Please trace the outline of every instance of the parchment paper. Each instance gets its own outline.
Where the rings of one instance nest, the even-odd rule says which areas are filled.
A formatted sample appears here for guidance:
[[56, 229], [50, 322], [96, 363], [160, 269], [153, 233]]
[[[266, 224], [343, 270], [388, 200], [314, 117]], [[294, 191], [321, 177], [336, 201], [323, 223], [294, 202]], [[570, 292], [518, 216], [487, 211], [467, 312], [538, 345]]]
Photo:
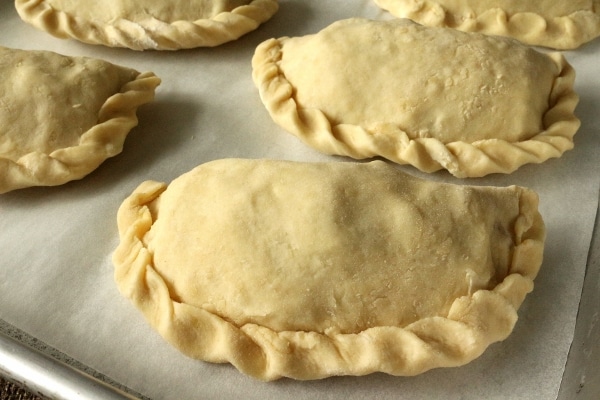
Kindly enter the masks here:
[[541, 208], [548, 230], [545, 260], [533, 290], [519, 312], [520, 319], [513, 334], [506, 341], [491, 346], [483, 356], [465, 367], [432, 371], [417, 377], [405, 378], [376, 374], [365, 377], [340, 377], [311, 382], [298, 382], [286, 379], [266, 384], [244, 376], [231, 366], [204, 363], [186, 358], [160, 338], [126, 299], [122, 298], [114, 285], [111, 255], [117, 245], [116, 210], [124, 198], [144, 179], [169, 181], [203, 162], [224, 157], [269, 158], [312, 161], [345, 159], [318, 154], [275, 125], [262, 105], [251, 79], [250, 61], [257, 44], [271, 37], [311, 34], [337, 20], [354, 16], [391, 18], [369, 1], [280, 0], [280, 10], [271, 21], [235, 42], [217, 48], [170, 52], [138, 52], [87, 45], [70, 40], [58, 40], [21, 22], [10, 0], [0, 0], [0, 45], [17, 48], [52, 50], [63, 54], [92, 56], [145, 71], [152, 70], [163, 79], [155, 101], [139, 110], [140, 125], [130, 133], [122, 154], [105, 162], [97, 171], [80, 181], [53, 188], [32, 188], [0, 195], [0, 318], [136, 391], [154, 399], [233, 398], [355, 399], [369, 397], [403, 399], [423, 398], [468, 399], [556, 399], [573, 332], [598, 200], [600, 180], [598, 163], [600, 82], [597, 71], [600, 64], [600, 39], [565, 55], [578, 71], [577, 86], [581, 99], [577, 112], [582, 121], [574, 150], [544, 164], [525, 166], [512, 175], [460, 181], [445, 173], [423, 174], [410, 167], [402, 167], [405, 171], [432, 179], [460, 183], [502, 185], [517, 184], [533, 188], [540, 194]]

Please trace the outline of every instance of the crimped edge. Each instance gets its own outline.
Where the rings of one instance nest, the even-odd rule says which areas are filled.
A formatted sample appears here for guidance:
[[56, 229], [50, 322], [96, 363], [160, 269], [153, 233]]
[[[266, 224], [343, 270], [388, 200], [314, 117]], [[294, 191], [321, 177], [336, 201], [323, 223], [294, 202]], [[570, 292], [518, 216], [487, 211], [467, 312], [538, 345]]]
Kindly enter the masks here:
[[113, 255], [115, 270], [114, 276], [121, 294], [130, 300], [142, 313], [148, 322], [161, 336], [187, 356], [205, 361], [219, 363], [229, 362], [242, 372], [261, 380], [273, 380], [285, 377], [302, 380], [318, 379], [339, 375], [363, 375], [378, 372], [401, 376], [417, 375], [433, 368], [464, 365], [481, 355], [490, 344], [503, 340], [510, 334], [517, 320], [517, 311], [526, 296], [533, 288], [533, 281], [539, 270], [542, 261], [546, 227], [538, 210], [538, 196], [531, 190], [518, 187], [520, 212], [514, 223], [514, 249], [511, 266], [505, 279], [491, 290], [480, 290], [455, 300], [447, 316], [426, 318], [404, 327], [386, 326], [376, 327], [354, 334], [289, 331], [277, 332], [263, 326], [248, 324], [238, 327], [224, 319], [203, 309], [174, 301], [164, 280], [154, 268], [152, 252], [144, 245], [144, 238], [154, 222], [150, 206], [167, 188], [166, 184], [148, 180], [139, 185], [120, 207], [117, 215], [120, 243]]
[[298, 137], [307, 144], [325, 153], [347, 156], [357, 159], [364, 159], [379, 156], [400, 164], [409, 164], [425, 172], [434, 172], [444, 168], [458, 178], [479, 177], [494, 173], [510, 174], [525, 164], [540, 163], [552, 158], [560, 157], [564, 152], [573, 148], [573, 138], [580, 125], [580, 121], [574, 114], [579, 98], [574, 89], [575, 71], [560, 52], [547, 54], [556, 65], [559, 72], [554, 80], [549, 99], [550, 107], [543, 116], [544, 130], [527, 140], [516, 142], [494, 139], [481, 140], [470, 143], [461, 141], [444, 143], [435, 138], [424, 138], [410, 139], [406, 132], [392, 125], [379, 127], [376, 131], [369, 131], [364, 127], [348, 124], [331, 125], [324, 112], [318, 109], [305, 109], [298, 107], [294, 95], [294, 89], [279, 66], [285, 41], [290, 38], [268, 39], [256, 48], [252, 61], [254, 83], [257, 87], [262, 101], [274, 121], [283, 128]]
[[0, 193], [33, 186], [54, 186], [82, 178], [97, 168], [103, 161], [120, 153], [127, 135], [138, 123], [136, 112], [141, 105], [151, 102], [154, 98], [156, 88], [160, 83], [160, 79], [151, 72], [139, 73], [136, 78], [124, 85], [119, 92], [108, 98], [98, 112], [98, 123], [81, 135], [78, 143], [73, 146], [56, 150], [48, 154], [40, 152], [32, 152], [22, 156], [16, 161], [0, 157], [0, 170], [4, 172], [0, 177]]
[[377, 5], [397, 17], [408, 18], [425, 25], [432, 26], [448, 27], [464, 31], [506, 36], [515, 38], [527, 44], [546, 47], [561, 50], [575, 49], [588, 42], [600, 36], [600, 16], [596, 10], [600, 10], [600, 0], [594, 0], [592, 9], [579, 11], [563, 16], [548, 18], [533, 12], [523, 12], [510, 15], [504, 10], [500, 8], [492, 8], [481, 14], [466, 13], [457, 18], [436, 1], [406, 0], [373, 0]]
[[237, 7], [229, 12], [222, 12], [209, 19], [201, 19], [193, 21], [178, 21], [167, 23], [151, 17], [142, 23], [136, 23], [123, 18], [108, 23], [94, 20], [86, 20], [53, 8], [44, 0], [15, 0], [16, 9], [23, 20], [40, 29], [60, 38], [72, 38], [88, 44], [99, 44], [111, 47], [121, 47], [136, 50], [175, 50], [199, 47], [213, 47], [234, 40], [255, 29], [274, 15], [278, 9], [278, 0], [253, 0], [247, 5]]

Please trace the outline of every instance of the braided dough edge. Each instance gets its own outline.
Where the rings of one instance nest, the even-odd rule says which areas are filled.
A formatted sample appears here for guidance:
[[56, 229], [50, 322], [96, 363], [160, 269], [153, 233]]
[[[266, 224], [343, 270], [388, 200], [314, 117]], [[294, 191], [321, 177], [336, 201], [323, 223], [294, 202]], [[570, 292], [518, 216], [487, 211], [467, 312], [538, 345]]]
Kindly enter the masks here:
[[151, 17], [140, 23], [133, 22], [126, 19], [119, 19], [108, 23], [83, 19], [60, 10], [56, 10], [44, 0], [15, 0], [16, 9], [23, 20], [40, 29], [60, 38], [73, 38], [85, 43], [127, 48], [134, 50], [175, 50], [202, 47], [213, 47], [234, 40], [255, 29], [274, 15], [278, 9], [278, 0], [252, 0], [250, 4], [237, 7], [229, 12], [222, 12], [209, 19], [201, 19], [194, 21], [178, 21], [167, 23]]
[[433, 368], [464, 365], [481, 355], [490, 344], [504, 340], [512, 331], [517, 319], [517, 311], [526, 296], [533, 288], [533, 280], [537, 274], [542, 261], [546, 227], [537, 209], [539, 197], [530, 190], [519, 188], [520, 215], [515, 219], [514, 234], [515, 246], [511, 265], [504, 280], [491, 290], [481, 290], [455, 300], [447, 316], [425, 318], [403, 327], [391, 326], [374, 327], [355, 334], [290, 331], [277, 332], [262, 326], [251, 324], [236, 326], [224, 319], [203, 309], [174, 301], [164, 280], [154, 268], [152, 254], [142, 240], [154, 222], [148, 205], [158, 198], [167, 188], [166, 184], [147, 180], [139, 185], [120, 207], [117, 215], [120, 243], [113, 255], [115, 270], [114, 276], [120, 292], [140, 310], [150, 325], [168, 342], [189, 357], [215, 363], [229, 362], [242, 372], [261, 380], [269, 381], [285, 377], [301, 380], [319, 379], [339, 375], [363, 375], [379, 372], [400, 376], [417, 375]]
[[573, 138], [581, 123], [574, 113], [579, 100], [574, 90], [575, 71], [561, 53], [553, 53], [548, 55], [555, 63], [559, 72], [555, 79], [549, 98], [550, 107], [543, 116], [544, 130], [526, 141], [510, 142], [500, 139], [481, 140], [470, 143], [461, 141], [444, 143], [435, 138], [424, 138], [410, 139], [406, 132], [392, 125], [383, 126], [372, 132], [360, 126], [348, 124], [332, 125], [321, 110], [299, 108], [294, 97], [294, 89], [279, 67], [284, 43], [288, 37], [269, 39], [258, 46], [252, 59], [253, 77], [263, 103], [276, 123], [302, 140], [310, 146], [324, 153], [347, 156], [357, 159], [364, 159], [379, 156], [400, 164], [410, 164], [426, 173], [445, 169], [458, 178], [479, 177], [494, 173], [511, 173], [523, 165], [531, 163], [540, 163], [552, 158], [560, 157], [564, 152], [573, 148]]
[[533, 12], [522, 12], [511, 15], [501, 8], [492, 8], [479, 15], [469, 12], [457, 18], [444, 8], [439, 1], [419, 0], [373, 0], [377, 5], [397, 17], [408, 18], [425, 25], [432, 26], [443, 26], [469, 32], [479, 32], [494, 35], [513, 37], [527, 44], [547, 47], [562, 50], [574, 49], [600, 36], [600, 0], [593, 0], [592, 9], [578, 11], [569, 15], [548, 18]]
[[141, 105], [151, 102], [154, 98], [156, 88], [160, 83], [160, 79], [151, 72], [146, 72], [137, 75], [135, 79], [123, 85], [120, 92], [109, 97], [98, 111], [98, 123], [81, 135], [78, 144], [70, 147], [55, 150], [48, 154], [40, 152], [32, 152], [22, 156], [16, 161], [0, 157], [0, 171], [5, 171], [0, 178], [0, 193], [32, 186], [54, 186], [82, 178], [97, 168], [103, 161], [120, 153], [126, 137], [132, 128], [138, 124], [136, 112]]

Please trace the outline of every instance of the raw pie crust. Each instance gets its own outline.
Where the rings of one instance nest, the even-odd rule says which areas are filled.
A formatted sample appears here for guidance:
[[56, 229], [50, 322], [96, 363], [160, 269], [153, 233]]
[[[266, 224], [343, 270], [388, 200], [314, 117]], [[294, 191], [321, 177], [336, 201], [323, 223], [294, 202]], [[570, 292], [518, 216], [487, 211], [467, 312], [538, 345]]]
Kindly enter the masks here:
[[457, 177], [477, 177], [492, 173], [510, 173], [526, 163], [539, 163], [573, 148], [573, 137], [580, 123], [573, 113], [579, 99], [573, 90], [575, 72], [560, 53], [543, 54], [511, 39], [462, 32], [447, 28], [424, 27], [408, 20], [380, 21], [350, 19], [336, 22], [317, 34], [293, 38], [270, 39], [259, 45], [253, 58], [253, 76], [262, 100], [275, 122], [313, 147], [325, 153], [350, 156], [358, 159], [381, 156], [398, 163], [407, 163], [427, 172], [446, 169]]
[[397, 17], [408, 18], [429, 26], [444, 26], [466, 31], [514, 37], [525, 43], [559, 49], [574, 49], [600, 35], [600, 0], [537, 0], [533, 1], [519, 0], [375, 0], [375, 3]]
[[278, 9], [278, 0], [201, 0], [179, 1], [147, 0], [110, 0], [81, 2], [69, 0], [15, 0], [16, 7], [22, 19], [36, 27], [60, 38], [73, 38], [86, 43], [105, 45], [111, 47], [124, 47], [136, 50], [152, 49], [157, 50], [172, 50], [208, 46], [216, 46], [236, 39], [253, 30], [272, 17]]
[[139, 106], [153, 100], [155, 89], [161, 81], [152, 72], [140, 73], [132, 69], [114, 65], [102, 60], [83, 57], [69, 57], [46, 51], [29, 51], [0, 47], [0, 152], [0, 193], [31, 186], [51, 186], [82, 178], [98, 167], [104, 160], [121, 152], [126, 135], [138, 122], [135, 112]]
[[117, 216], [121, 242], [114, 254], [115, 278], [121, 293], [132, 301], [165, 339], [188, 356], [211, 362], [230, 362], [242, 372], [266, 381], [279, 378], [316, 379], [334, 375], [363, 375], [378, 371], [396, 375], [416, 375], [432, 368], [462, 365], [479, 356], [491, 343], [507, 338], [517, 319], [517, 310], [532, 286], [542, 260], [545, 227], [537, 210], [538, 196], [530, 190], [514, 186], [505, 188], [473, 187], [436, 183], [415, 178], [380, 160], [369, 163], [302, 163], [283, 161], [225, 159], [203, 164], [169, 184], [146, 180], [122, 203]]

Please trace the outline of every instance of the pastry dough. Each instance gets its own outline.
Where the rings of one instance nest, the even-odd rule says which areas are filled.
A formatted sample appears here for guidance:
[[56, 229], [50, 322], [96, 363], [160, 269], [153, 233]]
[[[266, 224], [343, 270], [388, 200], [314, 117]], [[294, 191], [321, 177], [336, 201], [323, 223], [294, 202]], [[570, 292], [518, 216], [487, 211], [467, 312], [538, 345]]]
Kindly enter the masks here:
[[350, 156], [358, 159], [380, 156], [399, 163], [409, 163], [426, 172], [446, 169], [457, 177], [477, 177], [492, 173], [509, 173], [526, 163], [539, 163], [573, 148], [573, 136], [581, 124], [573, 113], [579, 99], [573, 90], [575, 72], [560, 53], [545, 55], [510, 39], [461, 32], [446, 28], [427, 28], [406, 20], [380, 21], [351, 19], [336, 22], [317, 34], [293, 38], [270, 39], [259, 45], [253, 58], [253, 76], [262, 100], [275, 122], [313, 147], [325, 153]]
[[155, 89], [161, 81], [152, 73], [142, 73], [97, 59], [80, 57], [69, 57], [46, 51], [29, 51], [0, 47], [0, 162], [0, 193], [31, 186], [51, 186], [82, 178], [98, 167], [104, 160], [121, 152], [126, 135], [138, 122], [135, 112], [139, 106], [153, 100]]
[[376, 4], [398, 17], [409, 18], [425, 25], [434, 26], [444, 26], [466, 31], [514, 37], [525, 43], [559, 49], [574, 49], [600, 35], [600, 0], [538, 0], [532, 1], [520, 0], [375, 0]]
[[15, 0], [16, 8], [23, 20], [55, 36], [62, 38], [70, 37], [86, 43], [105, 45], [111, 47], [124, 47], [136, 50], [152, 49], [157, 50], [172, 50], [208, 46], [216, 46], [236, 39], [253, 30], [272, 17], [278, 9], [278, 0], [191, 0], [186, 2], [157, 0], [110, 0], [81, 2], [69, 0]]
[[115, 278], [122, 295], [130, 299], [164, 338], [188, 356], [211, 362], [229, 362], [245, 373], [264, 380], [281, 378], [316, 379], [334, 375], [363, 375], [378, 371], [396, 375], [414, 375], [436, 367], [460, 366], [479, 356], [489, 344], [507, 338], [517, 320], [517, 310], [532, 286], [541, 263], [545, 231], [534, 192], [524, 188], [469, 187], [431, 182], [411, 177], [382, 161], [367, 163], [304, 163], [284, 161], [225, 159], [204, 164], [168, 184], [146, 180], [122, 203], [117, 216], [121, 242], [114, 254]]

